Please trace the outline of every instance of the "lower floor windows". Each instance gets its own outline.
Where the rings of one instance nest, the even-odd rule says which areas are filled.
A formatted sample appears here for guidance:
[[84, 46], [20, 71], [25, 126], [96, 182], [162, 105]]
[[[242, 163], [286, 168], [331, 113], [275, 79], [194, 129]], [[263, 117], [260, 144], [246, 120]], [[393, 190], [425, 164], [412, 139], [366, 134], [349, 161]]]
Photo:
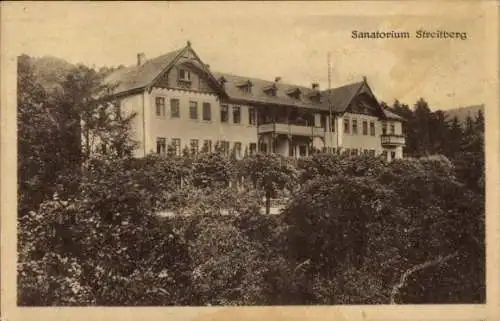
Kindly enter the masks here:
[[249, 149], [250, 155], [254, 155], [257, 151], [257, 144], [255, 143], [250, 143], [249, 145]]
[[234, 155], [238, 158], [242, 157], [241, 156], [241, 152], [242, 154], [241, 149], [242, 149], [241, 145], [241, 142], [235, 142], [234, 144], [233, 151]]
[[196, 155], [198, 153], [199, 147], [199, 141], [196, 139], [191, 139], [190, 144], [190, 154], [192, 155]]
[[172, 141], [170, 151], [169, 151], [171, 155], [181, 156], [181, 140], [178, 138], [172, 138]]
[[259, 152], [266, 153], [267, 151], [267, 143], [260, 143], [259, 148]]
[[158, 137], [156, 141], [156, 153], [159, 154], [165, 154], [166, 152], [166, 138]]
[[302, 156], [307, 156], [307, 145], [299, 145], [299, 155]]
[[211, 153], [212, 151], [212, 141], [210, 140], [204, 140], [203, 143], [202, 152], [207, 153]]

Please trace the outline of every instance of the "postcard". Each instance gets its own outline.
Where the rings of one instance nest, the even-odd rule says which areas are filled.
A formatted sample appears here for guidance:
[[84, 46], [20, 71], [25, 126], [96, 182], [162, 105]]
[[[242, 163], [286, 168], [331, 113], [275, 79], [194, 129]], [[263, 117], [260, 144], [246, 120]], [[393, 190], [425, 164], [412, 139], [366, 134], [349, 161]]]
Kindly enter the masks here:
[[1, 20], [2, 79], [1, 184], [1, 320], [293, 320], [500, 320], [498, 187], [499, 171], [498, 3], [493, 1], [414, 2], [410, 1], [142, 2], [8, 2], [2, 3]]

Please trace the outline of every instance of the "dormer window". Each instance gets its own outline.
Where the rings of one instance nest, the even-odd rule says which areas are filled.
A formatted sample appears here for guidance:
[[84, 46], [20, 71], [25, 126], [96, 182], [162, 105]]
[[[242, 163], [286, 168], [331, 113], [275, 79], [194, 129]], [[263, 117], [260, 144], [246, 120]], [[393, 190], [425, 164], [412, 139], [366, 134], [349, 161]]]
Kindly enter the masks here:
[[308, 95], [308, 98], [313, 102], [317, 103], [321, 102], [321, 93], [318, 91], [314, 91], [312, 92]]
[[189, 82], [191, 81], [190, 72], [189, 70], [184, 69], [180, 69], [179, 72], [179, 80], [182, 81]]
[[251, 93], [252, 84], [249, 80], [237, 84], [236, 86], [244, 93]]
[[263, 88], [263, 91], [268, 95], [274, 97], [276, 96], [277, 88], [276, 84], [272, 83], [274, 84], [267, 86]]
[[298, 88], [293, 88], [287, 91], [286, 92], [287, 95], [295, 99], [300, 99], [301, 93], [300, 89]]

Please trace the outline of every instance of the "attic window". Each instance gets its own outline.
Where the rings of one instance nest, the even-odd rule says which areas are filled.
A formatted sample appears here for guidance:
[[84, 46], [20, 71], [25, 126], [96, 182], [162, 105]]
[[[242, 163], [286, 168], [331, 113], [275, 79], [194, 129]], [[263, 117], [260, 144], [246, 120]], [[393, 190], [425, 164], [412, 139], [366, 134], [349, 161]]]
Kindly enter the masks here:
[[179, 72], [179, 80], [182, 81], [190, 82], [191, 80], [190, 75], [190, 71], [185, 69], [180, 69]]
[[300, 99], [301, 92], [299, 88], [294, 88], [289, 90], [285, 93], [291, 97], [295, 99]]
[[321, 95], [319, 91], [315, 91], [311, 93], [308, 96], [311, 101], [318, 103], [321, 101]]
[[267, 86], [263, 88], [263, 90], [267, 95], [275, 97], [276, 96], [277, 88], [275, 84], [273, 84], [268, 86]]
[[236, 86], [244, 93], [251, 93], [251, 89], [253, 85], [250, 81], [247, 81], [239, 83]]

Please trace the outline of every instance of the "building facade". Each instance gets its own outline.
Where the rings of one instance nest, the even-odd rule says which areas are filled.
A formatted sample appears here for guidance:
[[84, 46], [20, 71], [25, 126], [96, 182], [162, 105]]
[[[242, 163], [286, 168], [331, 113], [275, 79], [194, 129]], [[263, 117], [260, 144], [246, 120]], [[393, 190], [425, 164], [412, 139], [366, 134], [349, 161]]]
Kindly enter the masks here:
[[276, 153], [293, 157], [307, 156], [316, 151], [347, 153], [354, 155], [364, 153], [383, 156], [389, 160], [403, 157], [402, 149], [406, 141], [402, 133], [402, 118], [381, 107], [368, 84], [366, 78], [359, 82], [328, 90], [321, 90], [317, 84], [306, 87], [281, 83], [279, 76], [271, 81], [214, 72], [199, 57], [188, 42], [184, 48], [147, 61], [143, 54], [138, 54], [136, 66], [119, 69], [110, 75], [106, 80], [113, 89], [112, 94], [119, 102], [122, 113], [136, 113], [133, 125], [133, 137], [140, 143], [135, 153], [139, 157], [152, 153], [167, 153], [180, 154], [187, 149], [191, 154], [203, 151], [213, 151], [216, 147], [237, 157], [257, 152]]

